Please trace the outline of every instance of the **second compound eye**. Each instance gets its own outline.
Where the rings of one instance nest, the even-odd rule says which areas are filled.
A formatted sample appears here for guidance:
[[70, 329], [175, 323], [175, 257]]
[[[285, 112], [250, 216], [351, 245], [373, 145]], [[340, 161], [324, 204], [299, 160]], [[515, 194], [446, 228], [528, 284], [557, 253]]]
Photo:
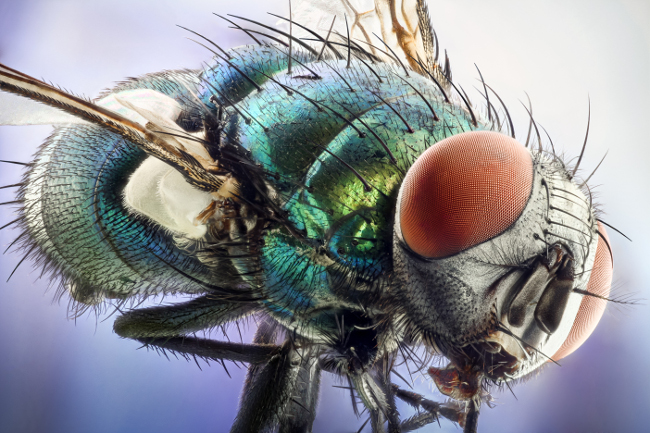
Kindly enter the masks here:
[[570, 332], [560, 349], [551, 357], [556, 361], [570, 354], [583, 344], [594, 331], [604, 312], [610, 292], [613, 273], [613, 259], [606, 228], [598, 221], [599, 236], [594, 263], [590, 272], [590, 277], [585, 291], [594, 296], [584, 295]]
[[400, 227], [404, 241], [413, 252], [428, 258], [442, 258], [462, 251], [497, 236], [513, 224], [523, 212], [531, 192], [533, 177], [533, 165], [530, 153], [519, 143], [511, 137], [493, 131], [474, 131], [456, 135], [442, 140], [423, 153], [415, 162], [407, 173], [401, 188], [400, 199], [397, 205], [400, 213]]

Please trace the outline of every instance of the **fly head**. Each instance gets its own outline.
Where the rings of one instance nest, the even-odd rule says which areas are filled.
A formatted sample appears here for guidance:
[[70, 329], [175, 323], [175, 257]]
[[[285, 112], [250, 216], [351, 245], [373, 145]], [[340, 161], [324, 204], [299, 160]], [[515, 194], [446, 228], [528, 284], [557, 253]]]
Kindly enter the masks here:
[[550, 361], [556, 361], [574, 350], [591, 334], [602, 314], [611, 283], [613, 261], [604, 229], [597, 220], [590, 200], [560, 160], [540, 152], [532, 152], [512, 138], [492, 131], [474, 131], [453, 136], [439, 142], [420, 155], [406, 175], [398, 197], [394, 230], [395, 292], [400, 308], [421, 338], [450, 359], [447, 369], [430, 368], [429, 372], [442, 392], [454, 398], [469, 399], [479, 395], [483, 379], [500, 383], [523, 377]]

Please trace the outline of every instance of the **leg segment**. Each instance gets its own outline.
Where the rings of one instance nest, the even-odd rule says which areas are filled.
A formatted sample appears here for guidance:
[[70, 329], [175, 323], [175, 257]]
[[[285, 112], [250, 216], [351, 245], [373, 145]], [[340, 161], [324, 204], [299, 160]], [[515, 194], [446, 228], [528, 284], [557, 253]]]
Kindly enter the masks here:
[[239, 411], [231, 429], [231, 433], [257, 433], [269, 426], [276, 425], [281, 417], [292, 397], [299, 373], [300, 367], [300, 358], [291, 341], [286, 341], [281, 347], [280, 351], [265, 364], [253, 367], [249, 373], [242, 395]]
[[388, 423], [388, 433], [401, 433], [400, 426], [399, 414], [396, 408], [395, 401], [395, 396], [390, 377], [390, 374], [392, 370], [392, 363], [391, 358], [387, 355], [377, 361], [374, 367], [374, 373], [377, 383], [385, 395], [386, 404], [383, 410], [383, 414]]
[[122, 337], [136, 339], [152, 337], [159, 338], [178, 336], [219, 326], [254, 313], [256, 304], [252, 303], [243, 303], [229, 302], [215, 299], [212, 295], [205, 295], [184, 303], [174, 305], [137, 309], [130, 311], [116, 319], [114, 323], [114, 331]]
[[424, 409], [426, 412], [407, 419], [401, 425], [402, 432], [411, 431], [436, 421], [442, 416], [457, 424], [465, 425], [466, 413], [460, 403], [453, 402], [449, 402], [442, 404], [426, 399], [422, 395], [401, 389], [393, 383], [392, 388], [395, 396], [413, 407], [417, 409]]
[[[240, 404], [239, 412], [230, 433], [258, 432], [279, 425], [279, 433], [310, 433], [315, 416], [320, 380], [320, 367], [316, 356], [310, 350], [298, 347], [292, 339], [287, 338], [280, 352], [272, 359], [263, 365], [250, 365]], [[274, 344], [281, 335], [282, 328], [272, 318], [264, 317], [259, 326], [253, 343], [263, 345]]]
[[114, 331], [122, 337], [138, 340], [147, 346], [152, 346], [159, 350], [173, 352], [185, 357], [197, 357], [208, 360], [222, 361], [227, 360], [252, 364], [261, 364], [267, 362], [280, 351], [280, 347], [270, 344], [244, 344], [223, 342], [206, 339], [183, 337], [185, 334], [215, 327], [241, 318], [254, 312], [256, 304], [228, 302], [216, 299], [211, 295], [203, 296], [181, 304], [132, 310], [117, 318], [114, 324]]
[[313, 423], [315, 418], [319, 392], [321, 369], [317, 359], [305, 357], [305, 359], [301, 359], [301, 364], [293, 394], [286, 409], [282, 415], [280, 421], [279, 433], [311, 433]]
[[169, 351], [187, 358], [197, 357], [206, 360], [211, 360], [219, 362], [226, 360], [236, 362], [242, 362], [254, 365], [263, 364], [270, 361], [281, 352], [281, 347], [275, 345], [231, 343], [212, 340], [189, 337], [171, 337], [167, 338], [145, 338], [135, 339], [148, 347], [153, 346], [164, 353]]

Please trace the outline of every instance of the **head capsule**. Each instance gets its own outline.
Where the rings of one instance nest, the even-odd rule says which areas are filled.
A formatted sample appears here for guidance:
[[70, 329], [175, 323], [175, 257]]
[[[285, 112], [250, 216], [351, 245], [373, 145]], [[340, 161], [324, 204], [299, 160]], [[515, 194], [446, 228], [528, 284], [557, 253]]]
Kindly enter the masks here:
[[[572, 352], [590, 335], [602, 315], [611, 283], [613, 261], [605, 230], [595, 218], [592, 206], [560, 161], [530, 151], [510, 137], [492, 131], [474, 131], [453, 136], [441, 141], [424, 152], [407, 172], [398, 196], [394, 234], [394, 259], [398, 298], [410, 323], [452, 361], [453, 376], [482, 377], [498, 382], [523, 377], [551, 359], [556, 360]], [[430, 372], [443, 392], [450, 373], [433, 368]], [[460, 391], [452, 386], [445, 392], [457, 398], [470, 397], [475, 390]]]

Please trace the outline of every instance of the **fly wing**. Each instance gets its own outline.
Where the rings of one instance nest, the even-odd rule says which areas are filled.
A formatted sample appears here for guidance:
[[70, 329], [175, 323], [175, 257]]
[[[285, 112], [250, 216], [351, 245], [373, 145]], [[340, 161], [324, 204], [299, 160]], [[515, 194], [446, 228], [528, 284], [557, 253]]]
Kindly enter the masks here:
[[0, 92], [0, 107], [3, 107], [0, 111], [0, 125], [53, 125], [74, 124], [87, 123], [85, 120], [57, 109], [11, 93], [4, 92]]
[[[137, 146], [148, 154], [161, 160], [173, 167], [181, 173], [189, 183], [203, 190], [212, 191], [217, 191], [224, 181], [220, 177], [210, 172], [209, 162], [201, 162], [180, 143], [178, 139], [173, 138], [173, 132], [160, 130], [167, 125], [158, 125], [150, 121], [143, 125], [127, 118], [118, 113], [68, 93], [30, 76], [0, 64], [0, 89], [46, 105], [63, 114], [74, 117], [75, 123], [89, 122], [103, 127], [120, 135]], [[37, 110], [36, 117], [46, 121], [48, 117], [48, 111]], [[64, 118], [60, 123], [65, 123], [68, 118]]]
[[328, 34], [331, 27], [330, 39], [333, 43], [342, 45], [340, 52], [346, 51], [348, 34], [352, 51], [357, 46], [366, 50], [384, 61], [399, 61], [417, 71], [422, 71], [422, 65], [431, 72], [437, 68], [437, 55], [438, 49], [435, 33], [432, 28], [425, 0], [298, 0], [291, 14], [294, 22], [311, 28], [322, 34]]
[[[214, 170], [217, 164], [209, 153], [201, 132], [193, 134], [185, 131], [181, 125], [210, 115], [193, 95], [197, 71], [169, 71], [140, 78], [121, 85], [95, 102], [82, 99], [13, 69], [0, 65], [0, 89], [16, 97], [46, 108], [40, 118], [45, 123], [62, 113], [62, 124], [75, 123], [70, 127], [57, 128], [41, 149], [25, 178], [25, 188], [17, 197], [22, 206], [19, 224], [24, 230], [17, 245], [28, 250], [27, 256], [34, 257], [56, 276], [61, 276], [65, 287], [75, 300], [85, 305], [100, 304], [106, 298], [124, 299], [163, 292], [198, 293], [209, 292], [220, 299], [250, 300], [251, 296], [234, 286], [239, 281], [227, 265], [213, 264], [211, 268], [183, 248], [195, 239], [178, 229], [188, 218], [190, 228], [195, 228], [191, 220], [205, 208], [225, 178]], [[160, 176], [148, 169], [156, 162]], [[145, 211], [154, 208], [156, 218]], [[4, 113], [14, 107], [0, 106]]]

